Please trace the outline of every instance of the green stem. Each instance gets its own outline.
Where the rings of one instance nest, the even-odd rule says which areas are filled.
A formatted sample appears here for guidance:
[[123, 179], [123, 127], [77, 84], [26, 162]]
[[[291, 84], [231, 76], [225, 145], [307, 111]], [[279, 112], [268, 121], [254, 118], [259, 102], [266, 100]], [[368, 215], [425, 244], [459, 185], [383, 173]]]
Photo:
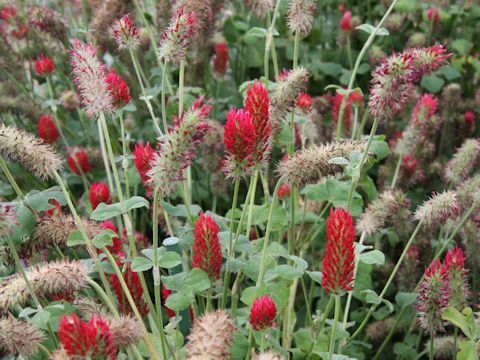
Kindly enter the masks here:
[[275, 205], [278, 189], [283, 182], [283, 178], [280, 178], [277, 183], [272, 196], [272, 201], [270, 207], [267, 224], [264, 240], [261, 260], [259, 269], [259, 273], [256, 284], [256, 287], [260, 287], [263, 281], [263, 277], [265, 272], [266, 258], [269, 242], [272, 224], [273, 212]]
[[293, 63], [293, 69], [297, 68], [298, 66], [299, 48], [300, 40], [300, 34], [297, 30], [295, 33], [294, 40], [294, 44]]
[[160, 290], [161, 284], [161, 277], [159, 269], [158, 258], [158, 212], [160, 191], [157, 186], [154, 191], [153, 214], [153, 220], [152, 218], [153, 226], [153, 254], [154, 258], [153, 261], [153, 271], [154, 291], [156, 310], [157, 320], [157, 324], [158, 328], [159, 328], [162, 346], [162, 350], [164, 359], [167, 359], [166, 354], [166, 342], [164, 330], [163, 325], [163, 318], [161, 308], [161, 294]]
[[[277, 15], [279, 10], [280, 0], [276, 0], [276, 4], [271, 22], [269, 17], [267, 17], [268, 24], [270, 22], [268, 29], [266, 37], [265, 46], [265, 54], [264, 59], [265, 74], [266, 87], [268, 91], [269, 83], [269, 56], [273, 41], [273, 31], [275, 24]], [[275, 71], [278, 77], [278, 64]]]
[[90, 239], [86, 233], [83, 223], [80, 218], [75, 208], [70, 195], [62, 179], [56, 170], [52, 168], [52, 173], [58, 184], [63, 192], [70, 210], [74, 218], [76, 226], [80, 232], [88, 250], [92, 257], [95, 264], [101, 280], [104, 287], [110, 300], [114, 303], [114, 297], [104, 271], [98, 259], [96, 250], [93, 246]]
[[364, 111], [360, 125], [357, 130], [354, 139], [358, 140], [361, 136], [363, 133], [364, 128], [368, 119], [369, 112], [367, 107]]
[[322, 331], [328, 317], [335, 302], [334, 300], [334, 296], [331, 296], [328, 302], [326, 307], [321, 321], [318, 327], [318, 330], [316, 331], [315, 340], [311, 347], [308, 354], [307, 355], [306, 360], [310, 360], [312, 356], [313, 350], [314, 350], [316, 346], [318, 341], [318, 337], [321, 332]]
[[127, 142], [125, 132], [124, 122], [123, 115], [121, 112], [119, 115], [120, 127], [121, 131], [122, 147], [123, 158], [122, 163], [122, 168], [124, 172], [125, 188], [127, 198], [131, 197], [130, 196], [129, 175], [128, 177], [129, 162], [127, 156]]
[[165, 84], [166, 75], [167, 69], [167, 61], [165, 58], [162, 74], [161, 102], [162, 114], [162, 118], [164, 129], [165, 134], [168, 134], [168, 127], [167, 120], [166, 105]]
[[333, 323], [331, 332], [332, 331], [330, 339], [329, 350], [328, 360], [332, 360], [335, 347], [336, 332], [340, 314], [341, 303], [339, 295], [333, 295], [331, 296], [335, 298], [335, 310]]
[[452, 351], [452, 358], [455, 359], [457, 358], [457, 347], [458, 333], [458, 329], [456, 326], [454, 329], [453, 350]]
[[256, 170], [253, 177], [251, 185], [252, 187], [252, 192], [250, 196], [248, 208], [248, 213], [246, 227], [245, 234], [248, 240], [249, 238], [250, 230], [252, 221], [253, 211], [255, 201], [255, 197], [257, 185], [259, 171], [257, 170]]
[[148, 109], [156, 131], [157, 131], [158, 135], [162, 136], [163, 134], [158, 124], [157, 119], [155, 116], [149, 97], [147, 94], [140, 74], [139, 65], [135, 56], [132, 49], [129, 49], [130, 56], [132, 60], [132, 62], [134, 66], [135, 72], [143, 94], [141, 99], [146, 103]]
[[[357, 73], [364, 56], [369, 48], [373, 42], [377, 33], [393, 10], [398, 0], [393, 0], [390, 6], [380, 21], [370, 35], [361, 50], [356, 60], [354, 68], [352, 72], [348, 86], [347, 92], [349, 93], [353, 88]], [[343, 97], [339, 112], [337, 126], [336, 135], [336, 139], [339, 139], [342, 135], [342, 128], [343, 118], [348, 98], [348, 95]]]
[[434, 360], [434, 337], [432, 333], [430, 336], [429, 353], [429, 360]]
[[394, 175], [392, 181], [391, 185], [390, 186], [391, 189], [394, 189], [396, 185], [397, 180], [399, 175], [400, 170], [403, 159], [403, 155], [400, 155], [397, 162]]
[[351, 209], [351, 207], [353, 199], [353, 194], [355, 191], [358, 181], [360, 178], [362, 169], [365, 163], [368, 153], [370, 147], [376, 132], [379, 122], [379, 118], [375, 118], [372, 127], [367, 143], [360, 162], [358, 168], [358, 172], [356, 177], [352, 180], [352, 184], [349, 191], [348, 200], [348, 209]]
[[178, 114], [179, 118], [183, 113], [184, 107], [184, 89], [185, 69], [185, 61], [183, 58], [180, 63], [179, 76], [179, 82], [178, 93], [179, 103]]
[[395, 331], [403, 317], [408, 307], [403, 307], [400, 312], [397, 316], [395, 322], [389, 331], [386, 337], [377, 351], [374, 358], [371, 360], [378, 360], [383, 351], [387, 345], [389, 343], [395, 332]]
[[[417, 234], [421, 228], [423, 221], [422, 219], [417, 225], [410, 238], [404, 248], [400, 257], [395, 266], [378, 298], [380, 304], [384, 296], [392, 282], [402, 263], [404, 258], [415, 238]], [[367, 314], [360, 325], [354, 333], [349, 340], [349, 342], [358, 336], [365, 326], [378, 305], [379, 304], [373, 304], [370, 308]]]
[[108, 308], [113, 315], [117, 317], [119, 316], [118, 310], [116, 308], [114, 304], [108, 297], [108, 296], [100, 286], [93, 280], [89, 278], [90, 279], [87, 279], [88, 284], [95, 290], [104, 303]]
[[114, 188], [110, 167], [108, 161], [108, 156], [105, 147], [105, 140], [101, 121], [98, 121], [98, 130], [100, 149], [104, 166], [107, 176], [107, 180], [109, 188], [110, 188], [113, 192]]

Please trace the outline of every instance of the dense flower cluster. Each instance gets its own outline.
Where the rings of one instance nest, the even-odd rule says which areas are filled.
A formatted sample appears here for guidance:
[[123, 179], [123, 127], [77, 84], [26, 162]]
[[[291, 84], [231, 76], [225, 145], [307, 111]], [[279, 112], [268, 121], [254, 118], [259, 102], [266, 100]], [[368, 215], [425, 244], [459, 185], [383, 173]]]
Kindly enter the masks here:
[[112, 199], [111, 198], [110, 191], [107, 184], [104, 182], [100, 181], [98, 182], [94, 182], [90, 187], [89, 193], [90, 203], [93, 211], [101, 203], [110, 204]]
[[85, 111], [90, 118], [98, 114], [102, 111], [107, 111], [112, 109], [112, 96], [109, 90], [108, 84], [106, 81], [106, 74], [104, 65], [98, 60], [96, 50], [92, 44], [86, 43], [82, 43], [79, 39], [75, 38], [72, 45], [70, 60], [73, 72], [74, 80], [77, 84]]
[[271, 297], [267, 295], [264, 295], [254, 300], [250, 312], [250, 318], [249, 322], [254, 330], [260, 330], [273, 327], [275, 324], [275, 320], [277, 313], [276, 305]]
[[436, 45], [428, 48], [415, 48], [407, 50], [401, 53], [394, 54], [384, 60], [375, 70], [372, 75], [369, 105], [370, 112], [372, 116], [384, 119], [390, 119], [403, 111], [406, 105], [411, 99], [413, 92], [414, 83], [420, 80], [422, 76], [435, 70], [445, 64], [448, 57], [446, 50], [442, 45]]
[[187, 168], [195, 158], [195, 149], [203, 140], [208, 129], [205, 119], [211, 110], [211, 106], [207, 103], [201, 106], [204, 97], [200, 97], [192, 106], [189, 110], [176, 120], [175, 125], [166, 138], [160, 139], [159, 146], [159, 151], [155, 153], [151, 169], [147, 174], [150, 184], [159, 188], [165, 194], [172, 193], [177, 182], [183, 180], [183, 170]]
[[339, 295], [345, 291], [351, 291], [353, 287], [355, 266], [354, 242], [355, 236], [355, 230], [352, 218], [349, 212], [342, 209], [332, 209], [327, 220], [327, 235], [326, 254], [322, 264], [322, 286], [327, 292]]
[[91, 169], [91, 165], [89, 161], [88, 156], [84, 148], [75, 147], [70, 149], [68, 153], [67, 158], [68, 165], [71, 171], [77, 175], [81, 175], [81, 173], [88, 173]]
[[222, 265], [222, 254], [220, 246], [218, 226], [212, 217], [201, 213], [195, 225], [195, 234], [193, 248], [192, 267], [202, 269], [209, 275], [212, 280], [218, 279], [219, 277]]
[[140, 42], [140, 33], [138, 28], [132, 21], [129, 14], [125, 14], [121, 19], [116, 21], [112, 29], [114, 39], [120, 49], [124, 49], [133, 50], [139, 46]]
[[62, 346], [66, 353], [73, 358], [81, 357], [83, 358], [87, 357], [91, 359], [116, 359], [116, 349], [113, 344], [111, 331], [105, 320], [95, 315], [86, 323], [81, 320], [75, 313], [70, 316], [65, 315], [61, 318], [58, 333]]
[[461, 248], [455, 247], [448, 251], [445, 257], [444, 264], [447, 273], [448, 281], [450, 286], [449, 305], [454, 307], [461, 312], [467, 305], [467, 302], [470, 296], [470, 290], [468, 282], [468, 271], [465, 267], [465, 261], [466, 259]]
[[228, 63], [228, 45], [225, 43], [219, 43], [215, 45], [215, 54], [213, 60], [213, 66], [215, 74], [221, 78], [223, 78], [225, 75], [227, 69]]
[[49, 57], [44, 56], [44, 54], [41, 54], [35, 61], [35, 70], [38, 75], [42, 76], [46, 76], [51, 74], [55, 69], [55, 65], [52, 59]]
[[120, 108], [124, 106], [129, 103], [131, 99], [128, 86], [122, 78], [116, 74], [117, 73], [113, 70], [108, 73], [108, 74], [105, 80], [108, 85], [108, 89], [111, 95], [112, 99], [112, 104], [114, 108]]
[[179, 7], [171, 19], [168, 27], [165, 31], [160, 42], [158, 51], [160, 60], [172, 61], [179, 64], [181, 60], [185, 59], [188, 48], [192, 37], [196, 19], [195, 13], [187, 10], [185, 7]]
[[39, 120], [37, 126], [38, 136], [42, 139], [47, 143], [52, 144], [56, 142], [58, 138], [59, 133], [54, 121], [50, 116], [46, 115], [42, 115]]

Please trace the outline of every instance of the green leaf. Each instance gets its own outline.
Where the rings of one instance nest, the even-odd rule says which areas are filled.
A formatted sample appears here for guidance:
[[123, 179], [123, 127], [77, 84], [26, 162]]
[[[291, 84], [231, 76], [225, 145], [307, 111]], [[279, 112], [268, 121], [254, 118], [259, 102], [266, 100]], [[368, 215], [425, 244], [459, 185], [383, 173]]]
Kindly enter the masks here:
[[351, 163], [348, 160], [343, 157], [337, 157], [330, 159], [328, 162], [332, 164], [343, 165], [348, 165]]
[[363, 262], [367, 264], [377, 264], [381, 265], [384, 264], [385, 260], [385, 256], [381, 251], [377, 250], [374, 250], [360, 254], [359, 259]]
[[421, 86], [427, 90], [432, 93], [436, 93], [441, 90], [445, 83], [445, 81], [441, 78], [433, 74], [434, 75], [424, 75], [421, 81]]
[[113, 240], [111, 239], [118, 237], [118, 234], [114, 231], [110, 229], [104, 229], [92, 239], [92, 243], [96, 248], [100, 249], [106, 246], [112, 246], [113, 244]]
[[34, 209], [40, 212], [49, 210], [55, 207], [48, 202], [51, 200], [56, 200], [62, 205], [66, 205], [66, 200], [63, 193], [58, 186], [56, 186], [42, 191], [34, 190], [25, 195], [24, 202]]
[[109, 219], [118, 216], [122, 214], [122, 209], [120, 203], [116, 203], [108, 205], [104, 203], [100, 203], [95, 210], [91, 213], [90, 217], [92, 220], [101, 221]]
[[323, 73], [334, 77], [338, 77], [342, 72], [342, 66], [336, 63], [330, 62], [320, 62], [315, 64], [314, 63], [315, 69], [316, 68]]
[[137, 208], [147, 207], [148, 209], [149, 205], [149, 201], [146, 199], [140, 196], [133, 196], [125, 201], [125, 205], [126, 209], [127, 212]]
[[178, 253], [171, 251], [167, 251], [161, 256], [160, 256], [158, 261], [159, 267], [169, 269], [174, 267], [182, 263], [181, 257]]
[[167, 299], [165, 306], [175, 311], [180, 311], [188, 308], [192, 304], [195, 299], [194, 294], [190, 289], [184, 288], [179, 292], [170, 294]]
[[287, 280], [291, 280], [302, 277], [304, 273], [304, 271], [292, 266], [288, 265], [284, 264], [286, 265], [280, 265], [273, 269], [274, 272], [280, 277]]
[[153, 262], [149, 258], [143, 257], [135, 257], [132, 262], [131, 267], [132, 271], [135, 272], [141, 272], [146, 271], [152, 268], [153, 266]]
[[366, 294], [365, 300], [366, 302], [367, 303], [379, 305], [382, 301], [375, 291], [368, 289], [361, 292]]
[[322, 282], [322, 273], [319, 271], [307, 271], [307, 273], [311, 278], [311, 279], [319, 284], [323, 283]]
[[477, 360], [479, 359], [478, 355], [477, 348], [475, 341], [471, 340], [467, 340], [469, 341], [461, 341], [459, 344], [460, 351], [457, 355], [456, 360]]
[[254, 286], [246, 288], [242, 292], [242, 294], [240, 300], [249, 307], [252, 306], [254, 300], [259, 297], [266, 294], [265, 288], [261, 288]]
[[444, 66], [435, 72], [436, 75], [440, 75], [445, 77], [448, 81], [451, 81], [457, 79], [461, 77], [461, 75], [460, 71], [455, 68], [451, 66]]
[[[356, 29], [365, 31], [366, 33], [371, 34], [375, 31], [375, 27], [369, 24], [365, 23], [356, 27]], [[385, 28], [381, 27], [383, 28], [379, 28], [375, 35], [376, 36], [389, 36], [389, 31]]]
[[[187, 209], [185, 205], [181, 204], [174, 206], [167, 202], [161, 201], [160, 202], [161, 204], [163, 209], [168, 213], [176, 217], [181, 217], [186, 218], [188, 217], [188, 213]], [[198, 215], [201, 211], [201, 209], [198, 205], [195, 204], [191, 205], [191, 211], [193, 216], [194, 216]]]
[[[443, 311], [442, 318], [447, 321], [448, 321], [456, 326], [461, 329], [465, 336], [470, 339], [475, 340], [475, 334], [474, 330], [475, 325], [473, 322], [473, 327], [467, 316], [459, 312], [455, 307], [449, 307]], [[471, 313], [471, 308], [470, 311]]]
[[71, 247], [74, 246], [81, 245], [85, 245], [85, 241], [83, 237], [81, 232], [77, 230], [75, 230], [69, 234], [67, 241], [67, 246]]
[[400, 308], [404, 308], [411, 305], [415, 303], [417, 296], [417, 294], [413, 292], [398, 292], [396, 296], [395, 295], [395, 300], [398, 305]]
[[459, 55], [467, 55], [470, 51], [471, 48], [473, 44], [469, 41], [466, 39], [457, 39], [452, 42], [451, 46], [455, 51]]

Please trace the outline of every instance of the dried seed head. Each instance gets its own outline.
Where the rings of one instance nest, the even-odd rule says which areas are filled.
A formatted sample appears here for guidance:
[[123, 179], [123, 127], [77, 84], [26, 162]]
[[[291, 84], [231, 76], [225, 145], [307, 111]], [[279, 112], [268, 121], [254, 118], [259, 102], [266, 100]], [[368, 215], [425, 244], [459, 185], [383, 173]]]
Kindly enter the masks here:
[[95, 298], [84, 296], [76, 296], [72, 303], [77, 309], [77, 314], [81, 319], [85, 321], [89, 321], [94, 314], [98, 315], [104, 318], [108, 316], [108, 310], [105, 305], [98, 303]]
[[184, 7], [187, 11], [195, 14], [195, 22], [193, 26], [193, 31], [192, 35], [193, 39], [198, 39], [204, 34], [208, 31], [209, 25], [215, 21], [212, 18], [212, 13], [214, 14], [212, 7], [213, 0], [175, 0], [175, 9], [180, 9], [178, 8]]
[[368, 325], [366, 329], [366, 335], [368, 339], [374, 343], [378, 344], [385, 339], [386, 336], [389, 332], [393, 326], [395, 322], [395, 317], [389, 317], [382, 320], [375, 321]]
[[434, 194], [429, 200], [424, 202], [415, 212], [414, 219], [422, 221], [424, 226], [431, 227], [442, 225], [447, 219], [454, 218], [459, 215], [460, 210], [460, 206], [458, 202], [456, 193], [452, 191], [445, 191], [441, 193]]
[[109, 39], [109, 32], [115, 21], [120, 18], [123, 14], [131, 12], [133, 7], [131, 1], [127, 0], [101, 0], [92, 13], [93, 15], [89, 27], [95, 29], [94, 36], [102, 43]]
[[[65, 247], [69, 236], [72, 232], [77, 230], [75, 221], [72, 215], [68, 215], [60, 214], [61, 215], [50, 217], [43, 217], [37, 225], [31, 237], [22, 247], [22, 253], [25, 255], [29, 255], [51, 246]], [[81, 218], [82, 223], [87, 235], [91, 239], [102, 231], [101, 227], [95, 222], [85, 218]]]
[[[454, 337], [450, 335], [444, 336], [436, 336], [434, 340], [433, 357], [434, 359], [443, 360], [448, 360], [452, 358], [452, 350], [454, 347]], [[427, 340], [424, 346], [425, 351], [428, 352], [430, 348], [430, 340]]]
[[155, 153], [154, 158], [151, 163], [151, 168], [147, 173], [149, 180], [149, 184], [160, 188], [163, 194], [167, 195], [175, 190], [175, 186], [177, 182], [183, 180], [183, 170], [187, 168], [195, 158], [195, 151], [197, 147], [203, 140], [208, 129], [208, 124], [204, 121], [212, 108], [208, 103], [201, 105], [204, 97], [200, 97], [192, 106], [181, 118], [176, 120], [174, 127], [166, 137], [159, 139], [159, 152]]
[[65, 43], [70, 32], [68, 24], [65, 18], [58, 12], [47, 6], [32, 6], [29, 10], [28, 16], [29, 22], [39, 29], [41, 31], [45, 32], [55, 39], [59, 40], [60, 42]]
[[480, 139], [466, 139], [448, 163], [445, 170], [445, 177], [450, 183], [457, 184], [464, 180], [469, 176], [473, 169], [475, 169], [480, 159]]
[[97, 53], [95, 47], [89, 43], [83, 43], [75, 37], [72, 45], [70, 57], [70, 61], [73, 72], [74, 80], [78, 87], [82, 101], [82, 104], [87, 114], [90, 118], [98, 114], [103, 111], [110, 111], [113, 106], [113, 101], [111, 93], [109, 91], [104, 64], [97, 58]]
[[261, 19], [265, 18], [269, 12], [273, 10], [273, 0], [244, 0], [245, 7], [250, 10], [253, 14], [255, 16]]
[[318, 146], [314, 146], [297, 152], [291, 157], [280, 162], [277, 170], [280, 176], [284, 177], [288, 183], [299, 186], [309, 183], [315, 183], [324, 177], [331, 176], [343, 172], [343, 167], [336, 164], [329, 163], [329, 160], [336, 157], [347, 157], [353, 151], [357, 151], [362, 152], [365, 147], [365, 142], [361, 141], [347, 141], [343, 142], [334, 142], [328, 143]]
[[226, 360], [230, 358], [230, 345], [233, 340], [233, 335], [236, 330], [233, 321], [225, 311], [221, 310], [216, 311], [206, 314], [195, 320], [192, 330], [189, 336], [189, 342], [186, 347], [187, 351], [186, 360]]
[[142, 329], [139, 322], [135, 318], [128, 316], [120, 316], [119, 318], [115, 318], [107, 319], [108, 325], [112, 334], [112, 341], [114, 346], [121, 348], [126, 348], [132, 345], [136, 345], [140, 341], [142, 337]]
[[357, 229], [361, 232], [365, 232], [370, 235], [374, 233], [385, 226], [387, 220], [393, 216], [394, 216], [398, 209], [399, 204], [398, 203], [396, 194], [392, 190], [387, 190], [381, 194], [371, 203], [360, 217], [357, 223]]
[[311, 31], [314, 20], [316, 9], [316, 0], [293, 0], [289, 2], [289, 6], [287, 16], [288, 25], [292, 33], [300, 32], [303, 36], [307, 36]]
[[52, 178], [52, 170], [59, 171], [61, 168], [61, 160], [59, 156], [50, 145], [45, 143], [34, 136], [21, 129], [8, 126], [4, 124], [0, 124], [0, 156], [6, 160], [19, 164], [27, 170], [39, 177], [45, 179]]
[[282, 76], [277, 83], [273, 93], [270, 98], [269, 116], [273, 132], [276, 134], [281, 130], [281, 126], [284, 119], [288, 112], [292, 110], [295, 106], [297, 98], [301, 93], [306, 91], [307, 86], [310, 75], [306, 69], [302, 67], [299, 67], [290, 71], [285, 75]]
[[459, 201], [462, 205], [462, 209], [466, 209], [471, 206], [474, 201], [479, 201], [477, 194], [480, 189], [480, 173], [477, 174], [466, 180], [457, 187], [456, 191]]
[[18, 320], [10, 316], [4, 318], [0, 318], [0, 355], [5, 354], [11, 354], [16, 356], [21, 355], [25, 356], [29, 358], [38, 350], [38, 347], [45, 339], [43, 332], [30, 323]]
[[[26, 274], [34, 293], [40, 297], [49, 297], [57, 295], [68, 294], [72, 293], [85, 287], [87, 282], [89, 270], [87, 267], [78, 261], [57, 261], [43, 264], [27, 270]], [[16, 274], [4, 282], [0, 288], [0, 313], [10, 308], [17, 305], [23, 305], [26, 301], [30, 300], [30, 296], [24, 280], [21, 275]]]

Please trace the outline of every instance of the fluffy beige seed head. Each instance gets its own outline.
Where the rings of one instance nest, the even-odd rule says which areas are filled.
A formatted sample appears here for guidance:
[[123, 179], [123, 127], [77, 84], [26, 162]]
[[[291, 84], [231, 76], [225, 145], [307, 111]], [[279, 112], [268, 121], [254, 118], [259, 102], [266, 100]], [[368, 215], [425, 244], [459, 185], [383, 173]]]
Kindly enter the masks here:
[[[44, 249], [48, 246], [54, 246], [56, 245], [61, 247], [66, 245], [69, 236], [72, 232], [77, 230], [74, 218], [71, 214], [44, 218], [38, 223], [31, 237], [22, 247], [22, 253], [27, 256], [33, 252]], [[101, 227], [95, 222], [85, 218], [81, 218], [83, 225], [88, 237], [91, 239], [102, 231]]]
[[269, 12], [273, 10], [273, 0], [244, 0], [245, 7], [251, 11], [253, 15], [261, 19], [265, 18]]
[[61, 160], [59, 156], [50, 145], [44, 143], [33, 135], [28, 133], [23, 130], [0, 123], [0, 157], [11, 162], [17, 163], [40, 178], [47, 179], [52, 177], [52, 170], [59, 171], [61, 167]]
[[[39, 297], [50, 297], [53, 295], [68, 294], [84, 288], [87, 284], [89, 269], [84, 265], [78, 261], [59, 261], [42, 264], [29, 269], [25, 272], [34, 293]], [[0, 288], [0, 313], [16, 305], [22, 305], [31, 298], [25, 283], [20, 274], [16, 274], [7, 280]]]
[[447, 220], [455, 217], [459, 215], [460, 207], [457, 198], [456, 193], [452, 191], [444, 191], [446, 192], [434, 194], [430, 200], [424, 202], [416, 211], [414, 216], [415, 220], [423, 221], [423, 225], [429, 227], [433, 227], [441, 225]]
[[290, 0], [289, 5], [287, 16], [288, 25], [292, 33], [298, 32], [304, 36], [307, 36], [311, 31], [314, 20], [316, 9], [316, 0]]
[[310, 75], [306, 69], [302, 67], [299, 67], [289, 72], [277, 82], [276, 86], [270, 98], [269, 116], [272, 126], [273, 133], [276, 134], [281, 130], [281, 126], [287, 113], [294, 108], [296, 100], [299, 94], [306, 91], [307, 86]]
[[480, 189], [480, 173], [479, 173], [461, 183], [456, 190], [457, 196], [458, 194], [458, 199], [464, 209], [469, 208], [474, 200], [475, 202], [475, 195]]
[[112, 342], [116, 347], [125, 348], [129, 346], [137, 344], [141, 340], [142, 336], [142, 329], [140, 324], [135, 318], [127, 316], [122, 316], [118, 318], [111, 318], [107, 320], [110, 330], [112, 334]]
[[5, 354], [3, 355], [11, 354], [16, 356], [21, 355], [29, 357], [37, 351], [39, 345], [45, 339], [42, 331], [26, 321], [21, 321], [10, 316], [5, 318], [0, 318], [0, 355]]
[[204, 315], [194, 322], [192, 330], [189, 336], [189, 342], [186, 347], [187, 351], [186, 360], [226, 360], [230, 358], [230, 345], [233, 340], [233, 335], [236, 329], [231, 318], [222, 310], [218, 310]]
[[388, 218], [395, 213], [399, 205], [394, 192], [389, 189], [381, 194], [371, 203], [360, 217], [357, 223], [357, 229], [361, 232], [365, 232], [368, 234], [373, 234], [384, 226]]
[[73, 304], [77, 309], [77, 315], [83, 320], [88, 322], [91, 319], [92, 315], [98, 315], [103, 318], [107, 318], [109, 314], [107, 308], [102, 304], [98, 302], [95, 298], [83, 296], [77, 297], [74, 298]]
[[298, 151], [292, 156], [287, 159], [280, 162], [277, 170], [280, 176], [285, 178], [288, 183], [298, 186], [304, 185], [308, 183], [315, 183], [325, 177], [340, 173], [344, 170], [341, 165], [329, 163], [329, 160], [336, 157], [347, 157], [353, 151], [363, 152], [365, 147], [365, 142], [361, 141], [346, 141], [344, 142], [333, 142], [311, 147], [303, 150]]
[[446, 167], [445, 174], [445, 178], [453, 184], [457, 184], [468, 177], [479, 161], [480, 157], [480, 139], [466, 139], [462, 145], [456, 152], [453, 157], [448, 163]]

